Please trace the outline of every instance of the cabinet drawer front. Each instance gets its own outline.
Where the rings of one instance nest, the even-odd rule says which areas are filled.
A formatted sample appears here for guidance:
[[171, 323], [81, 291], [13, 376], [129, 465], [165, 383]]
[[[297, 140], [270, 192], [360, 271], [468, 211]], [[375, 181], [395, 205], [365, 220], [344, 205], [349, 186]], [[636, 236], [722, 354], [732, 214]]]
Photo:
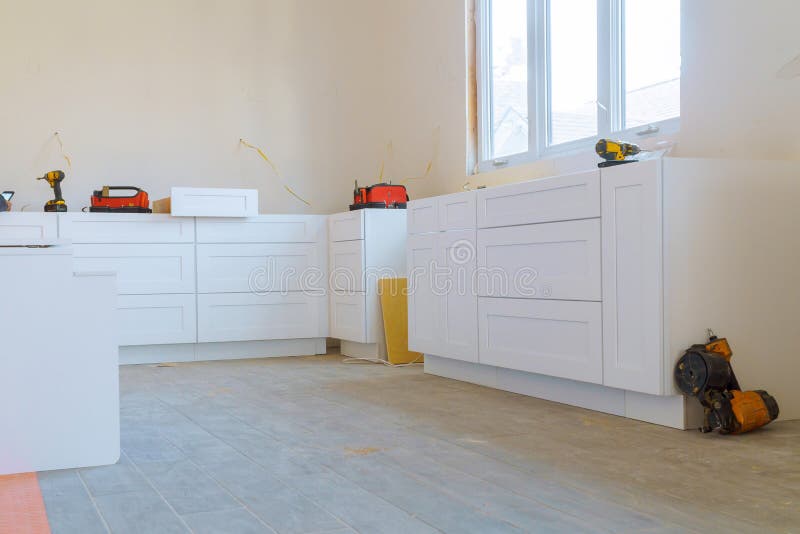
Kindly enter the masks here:
[[319, 250], [322, 245], [311, 243], [301, 244], [202, 244], [197, 246], [197, 285], [199, 293], [230, 292], [261, 292], [298, 291], [321, 288], [326, 285], [323, 266], [319, 257]]
[[603, 377], [601, 303], [488, 298], [480, 297], [479, 302], [480, 363], [505, 368], [600, 384]]
[[118, 294], [138, 294], [195, 293], [195, 273], [194, 246], [190, 244], [107, 245], [81, 244], [74, 246], [74, 267], [76, 271], [113, 271], [117, 273]]
[[365, 282], [364, 277], [365, 261], [364, 240], [333, 242], [330, 246], [330, 270], [331, 290], [341, 292], [365, 292]]
[[314, 338], [326, 335], [320, 325], [320, 307], [325, 305], [326, 301], [323, 297], [300, 293], [269, 293], [265, 294], [239, 293], [198, 295], [198, 342], [252, 341], [257, 340]]
[[422, 234], [439, 231], [439, 221], [437, 211], [437, 203], [435, 198], [426, 198], [419, 200], [415, 200], [408, 203], [407, 208], [407, 230], [409, 234]]
[[364, 239], [364, 210], [357, 210], [357, 211], [335, 214], [330, 216], [328, 221], [329, 227], [329, 235], [331, 241], [346, 241]]
[[0, 214], [0, 241], [6, 240], [15, 241], [28, 239], [35, 240], [55, 240], [58, 236], [58, 219], [57, 215], [49, 213], [33, 213], [8, 212]]
[[152, 214], [115, 214], [81, 213], [60, 215], [60, 237], [70, 239], [75, 243], [115, 243], [119, 244], [134, 243], [193, 243], [195, 238], [194, 220], [175, 218], [168, 215]]
[[598, 170], [570, 175], [539, 179], [528, 182], [484, 189], [477, 192], [477, 220], [479, 228], [485, 228], [600, 217], [600, 174]]
[[117, 316], [119, 343], [122, 346], [197, 343], [196, 316], [196, 301], [194, 295], [125, 295], [118, 297]]
[[254, 189], [226, 188], [208, 188], [174, 187], [171, 190], [171, 214], [175, 217], [252, 217], [258, 215], [258, 191]]
[[325, 241], [325, 217], [312, 215], [271, 215], [242, 219], [197, 219], [197, 243], [308, 243]]
[[600, 219], [584, 220], [478, 230], [478, 262], [481, 275], [477, 278], [479, 296], [601, 301], [601, 228]]
[[476, 228], [476, 196], [475, 192], [463, 192], [444, 196], [436, 197], [439, 226], [439, 230], [444, 231]]
[[362, 343], [367, 343], [366, 318], [366, 295], [363, 293], [331, 294], [330, 299], [330, 335], [335, 338]]

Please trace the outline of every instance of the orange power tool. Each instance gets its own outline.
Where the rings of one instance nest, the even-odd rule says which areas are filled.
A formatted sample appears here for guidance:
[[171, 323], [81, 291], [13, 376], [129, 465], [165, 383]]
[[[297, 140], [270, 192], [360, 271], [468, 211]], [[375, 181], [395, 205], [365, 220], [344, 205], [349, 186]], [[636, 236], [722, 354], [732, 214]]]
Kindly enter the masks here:
[[685, 395], [697, 397], [703, 406], [705, 415], [701, 432], [709, 432], [716, 429], [725, 434], [741, 434], [766, 425], [777, 418], [779, 414], [779, 409], [776, 399], [763, 390], [742, 391], [730, 363], [732, 351], [726, 338], [717, 338], [710, 330], [708, 343], [694, 345], [687, 350], [677, 363], [674, 374], [677, 385]]

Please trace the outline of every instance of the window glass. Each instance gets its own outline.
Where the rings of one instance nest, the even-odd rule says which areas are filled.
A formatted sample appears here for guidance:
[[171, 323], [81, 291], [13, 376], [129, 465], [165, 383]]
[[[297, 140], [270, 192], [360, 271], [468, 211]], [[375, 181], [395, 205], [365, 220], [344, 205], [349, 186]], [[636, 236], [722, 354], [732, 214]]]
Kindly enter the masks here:
[[492, 40], [491, 47], [492, 121], [493, 158], [497, 158], [527, 152], [529, 148], [528, 103], [527, 7], [527, 0], [496, 0], [491, 2], [491, 30]]
[[549, 144], [554, 145], [597, 135], [598, 122], [597, 113], [597, 0], [550, 0], [549, 5], [549, 81], [550, 131]]
[[680, 116], [680, 0], [625, 0], [625, 74], [626, 102], [625, 127], [630, 128]]

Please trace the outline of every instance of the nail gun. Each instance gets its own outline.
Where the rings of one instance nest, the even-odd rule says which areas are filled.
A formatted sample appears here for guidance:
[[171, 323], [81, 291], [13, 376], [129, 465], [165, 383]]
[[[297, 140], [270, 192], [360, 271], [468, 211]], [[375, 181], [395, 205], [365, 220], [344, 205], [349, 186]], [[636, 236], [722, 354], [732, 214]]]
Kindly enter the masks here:
[[776, 419], [780, 413], [776, 399], [763, 390], [749, 391], [742, 391], [731, 365], [732, 351], [726, 338], [717, 338], [709, 329], [709, 343], [694, 345], [687, 350], [677, 363], [674, 373], [677, 386], [687, 396], [693, 396], [699, 399], [704, 408], [704, 423], [701, 432], [709, 432], [717, 428], [723, 434], [738, 434], [747, 432], [763, 426]]

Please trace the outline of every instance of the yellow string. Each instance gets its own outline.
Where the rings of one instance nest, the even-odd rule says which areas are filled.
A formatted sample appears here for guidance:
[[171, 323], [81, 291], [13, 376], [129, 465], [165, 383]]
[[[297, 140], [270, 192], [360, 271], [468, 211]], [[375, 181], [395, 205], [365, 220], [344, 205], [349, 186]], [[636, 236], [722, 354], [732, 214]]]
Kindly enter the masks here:
[[71, 159], [65, 152], [63, 143], [58, 132], [55, 132], [54, 135], [56, 138], [59, 144], [62, 157], [66, 160], [69, 169], [71, 170], [72, 162], [71, 164]]
[[393, 156], [393, 143], [391, 140], [386, 147], [386, 156], [382, 162], [381, 165], [377, 183], [383, 183], [385, 167], [387, 159], [390, 160]]
[[424, 172], [422, 176], [404, 178], [400, 183], [405, 184], [409, 182], [409, 181], [425, 179], [429, 177], [432, 171], [435, 162], [438, 158], [440, 149], [440, 126], [434, 129], [432, 137], [433, 143], [432, 157], [427, 164]]
[[299, 200], [308, 206], [311, 206], [311, 204], [291, 189], [277, 167], [267, 155], [258, 147], [249, 143], [243, 139], [240, 138], [240, 143], [244, 146], [257, 152], [259, 155], [271, 168], [280, 181], [285, 190]]

